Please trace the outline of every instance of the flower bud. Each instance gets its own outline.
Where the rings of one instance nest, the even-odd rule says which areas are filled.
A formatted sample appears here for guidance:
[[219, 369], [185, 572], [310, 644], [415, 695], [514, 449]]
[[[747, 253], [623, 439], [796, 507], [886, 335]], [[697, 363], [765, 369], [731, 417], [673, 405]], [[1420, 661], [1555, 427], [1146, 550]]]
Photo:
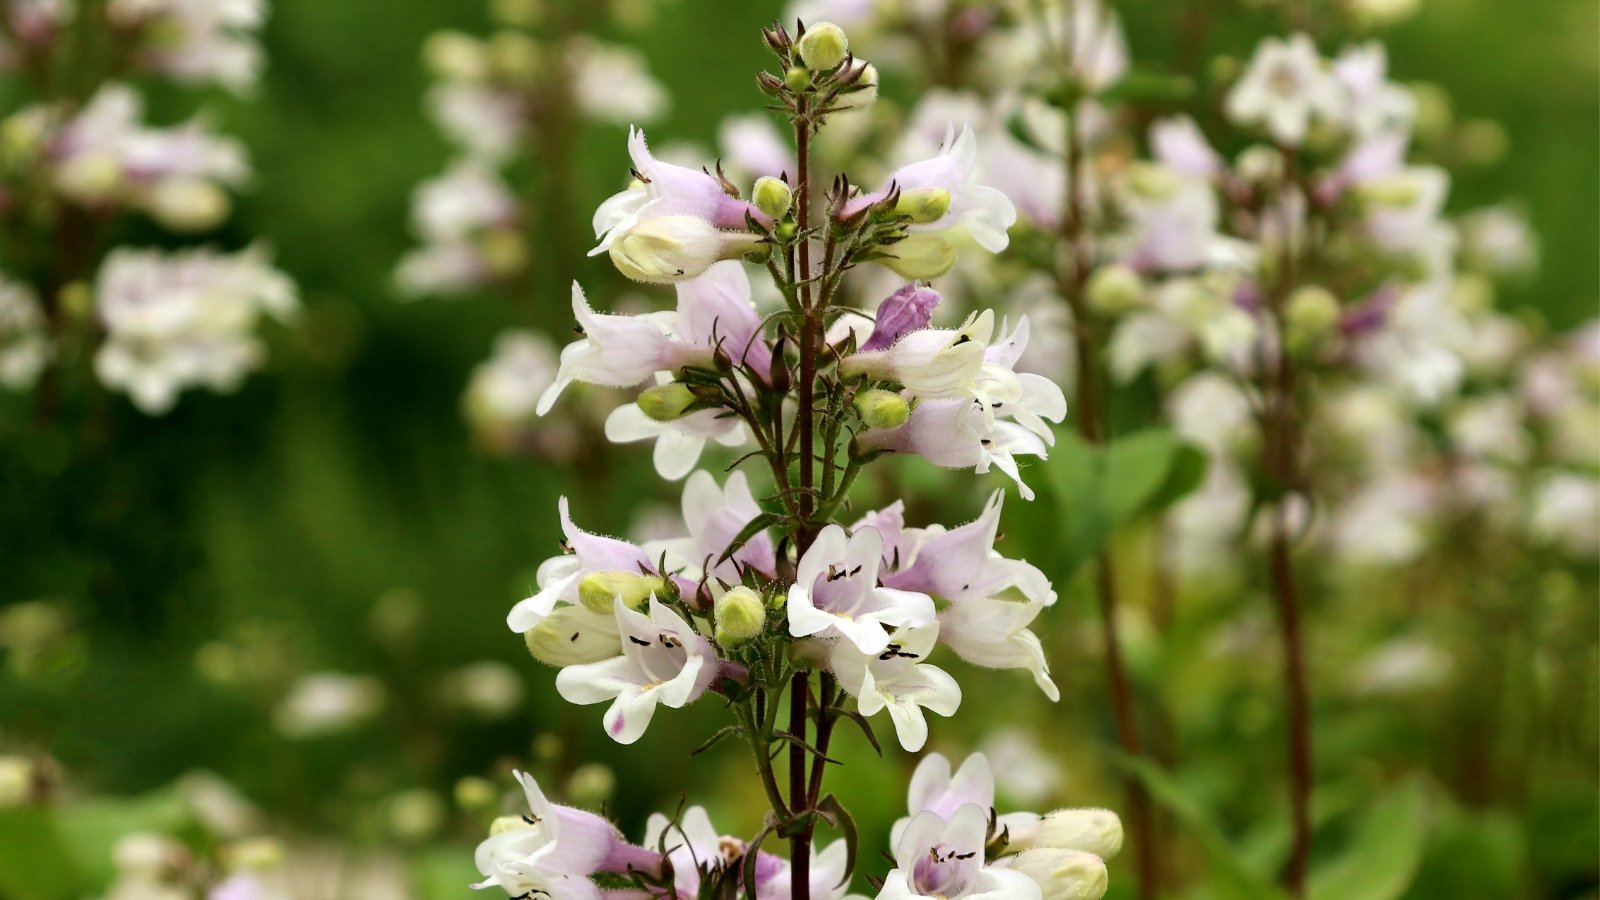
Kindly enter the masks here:
[[870, 64], [866, 64], [860, 77], [855, 81], [856, 89], [840, 93], [831, 108], [836, 112], [844, 112], [865, 109], [875, 102], [878, 92], [879, 76], [876, 67]]
[[854, 404], [864, 423], [870, 429], [894, 429], [904, 424], [909, 417], [910, 409], [908, 402], [898, 393], [882, 389], [869, 389], [857, 393]]
[[1011, 828], [1009, 848], [1022, 851], [1040, 848], [1078, 850], [1108, 859], [1116, 855], [1123, 843], [1123, 829], [1119, 817], [1110, 810], [1094, 808], [1075, 808], [1058, 810]]
[[814, 70], [825, 71], [833, 69], [843, 62], [848, 52], [848, 40], [844, 30], [832, 22], [820, 22], [808, 27], [796, 44], [796, 48], [800, 57], [806, 66]]
[[914, 234], [890, 247], [887, 251], [893, 255], [877, 261], [907, 280], [929, 280], [946, 274], [953, 268], [956, 261], [956, 249], [949, 239], [938, 233], [921, 233]]
[[744, 643], [761, 634], [765, 626], [765, 606], [760, 596], [750, 588], [741, 585], [735, 587], [716, 600], [714, 607], [715, 629], [714, 637], [717, 643], [724, 648], [732, 648]]
[[786, 86], [792, 91], [801, 92], [811, 88], [811, 72], [803, 66], [794, 66], [786, 71], [784, 81]]
[[75, 156], [59, 167], [55, 175], [55, 184], [58, 190], [69, 199], [84, 203], [98, 203], [110, 200], [120, 191], [124, 184], [124, 174], [121, 164], [116, 155], [108, 151], [87, 153]]
[[1104, 315], [1113, 316], [1126, 312], [1140, 303], [1144, 294], [1144, 284], [1138, 272], [1124, 264], [1114, 264], [1099, 269], [1092, 274], [1086, 287], [1088, 306], [1094, 311]]
[[1165, 199], [1174, 195], [1182, 186], [1179, 174], [1174, 170], [1164, 165], [1153, 163], [1136, 163], [1129, 167], [1128, 178], [1128, 185], [1135, 194], [1150, 199]]
[[1341, 310], [1338, 300], [1329, 290], [1319, 285], [1306, 285], [1297, 289], [1287, 298], [1284, 311], [1286, 331], [1291, 344], [1301, 348], [1316, 344], [1331, 334], [1340, 322]]
[[528, 28], [538, 25], [543, 13], [543, 0], [493, 0], [491, 7], [493, 17], [500, 22], [510, 25]]
[[705, 219], [687, 215], [670, 215], [645, 220], [635, 225], [612, 244], [609, 251], [613, 263], [625, 277], [645, 283], [670, 284], [695, 278], [718, 261], [738, 258], [761, 243], [763, 238], [758, 235], [720, 231]]
[[58, 295], [58, 303], [63, 312], [70, 321], [78, 322], [87, 321], [95, 312], [93, 288], [85, 281], [75, 281], [63, 286]]
[[428, 36], [423, 47], [424, 64], [436, 77], [453, 80], [476, 81], [484, 79], [489, 72], [489, 59], [482, 42], [468, 35], [454, 31], [440, 31]]
[[205, 179], [181, 177], [167, 177], [155, 183], [146, 198], [146, 205], [153, 217], [163, 225], [176, 231], [193, 233], [210, 230], [221, 224], [228, 214], [231, 204], [227, 194], [215, 184]]
[[792, 204], [793, 193], [789, 185], [780, 179], [770, 176], [763, 176], [755, 182], [752, 192], [752, 199], [756, 207], [765, 214], [775, 219], [780, 219], [788, 213]]
[[526, 34], [514, 31], [500, 31], [491, 38], [488, 47], [488, 56], [490, 67], [499, 78], [511, 83], [526, 84], [536, 80], [542, 65], [542, 54], [538, 43]]
[[1105, 895], [1108, 887], [1108, 872], [1103, 859], [1090, 853], [1067, 849], [1039, 848], [1001, 859], [1000, 864], [1026, 875], [1040, 887], [1043, 900], [1098, 900]]
[[1245, 182], [1254, 185], [1265, 185], [1274, 184], [1282, 180], [1284, 173], [1284, 162], [1282, 153], [1274, 147], [1257, 144], [1246, 148], [1237, 158], [1235, 167], [1238, 174]]
[[486, 230], [476, 237], [475, 245], [483, 261], [494, 274], [503, 277], [515, 276], [527, 267], [529, 255], [526, 236], [516, 229], [501, 227]]
[[613, 609], [603, 614], [593, 612], [581, 605], [561, 606], [523, 635], [532, 658], [544, 664], [557, 667], [596, 662], [617, 656], [619, 636]]
[[24, 804], [32, 797], [35, 767], [28, 758], [20, 756], [0, 756], [0, 809], [14, 808]]
[[638, 396], [637, 403], [641, 411], [652, 420], [660, 422], [671, 422], [681, 418], [698, 399], [692, 389], [680, 382], [671, 382], [646, 389]]
[[916, 189], [902, 193], [895, 209], [896, 213], [909, 219], [913, 224], [930, 224], [944, 217], [950, 208], [951, 196], [947, 189], [935, 187]]
[[579, 582], [579, 599], [586, 608], [598, 614], [613, 612], [615, 600], [619, 599], [628, 607], [636, 609], [645, 605], [652, 595], [665, 593], [666, 583], [662, 577], [622, 571], [606, 571], [588, 574]]
[[496, 801], [496, 791], [494, 785], [486, 779], [478, 776], [468, 776], [457, 780], [453, 790], [453, 797], [458, 807], [467, 810], [485, 809]]
[[886, 349], [907, 333], [925, 328], [930, 324], [933, 311], [942, 301], [941, 295], [928, 286], [912, 283], [904, 286], [886, 298], [877, 309], [873, 331], [861, 349], [867, 351]]
[[1366, 204], [1378, 207], [1407, 208], [1417, 203], [1422, 197], [1423, 187], [1420, 181], [1409, 173], [1401, 173], [1391, 176], [1370, 180], [1360, 185], [1357, 192], [1360, 199]]

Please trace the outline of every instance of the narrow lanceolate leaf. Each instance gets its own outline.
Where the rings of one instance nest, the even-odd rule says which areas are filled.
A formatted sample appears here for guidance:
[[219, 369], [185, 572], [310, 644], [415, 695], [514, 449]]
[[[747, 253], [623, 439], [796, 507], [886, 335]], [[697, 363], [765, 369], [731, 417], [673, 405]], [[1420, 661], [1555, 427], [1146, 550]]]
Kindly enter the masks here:
[[817, 805], [816, 810], [819, 815], [840, 833], [846, 844], [846, 864], [841, 879], [835, 887], [842, 887], [849, 883], [855, 869], [858, 845], [858, 835], [853, 817], [833, 794], [828, 794]]

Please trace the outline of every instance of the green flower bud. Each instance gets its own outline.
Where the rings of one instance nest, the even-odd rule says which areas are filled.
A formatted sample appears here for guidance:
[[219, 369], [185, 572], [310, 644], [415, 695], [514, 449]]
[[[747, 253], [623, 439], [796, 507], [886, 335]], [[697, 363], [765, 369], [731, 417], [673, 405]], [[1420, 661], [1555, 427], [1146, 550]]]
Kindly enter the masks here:
[[584, 606], [594, 612], [604, 614], [612, 611], [616, 600], [620, 598], [626, 606], [636, 609], [645, 605], [651, 596], [663, 594], [666, 588], [666, 581], [660, 576], [618, 571], [609, 571], [589, 574], [579, 582], [579, 599]]
[[76, 321], [86, 321], [94, 312], [94, 298], [92, 289], [88, 283], [81, 281], [74, 281], [62, 287], [58, 297], [60, 307], [69, 320]]
[[458, 780], [454, 787], [453, 796], [458, 807], [467, 810], [485, 809], [495, 802], [497, 793], [493, 784], [485, 778], [474, 776], [467, 776]]
[[810, 71], [802, 66], [793, 66], [785, 74], [785, 84], [791, 91], [800, 92], [809, 89], [812, 83]]
[[437, 77], [452, 80], [479, 81], [487, 76], [490, 66], [487, 52], [482, 42], [471, 36], [455, 31], [439, 31], [429, 36], [423, 46], [424, 64]]
[[599, 807], [606, 803], [611, 797], [615, 789], [616, 779], [612, 770], [604, 764], [592, 762], [583, 764], [574, 770], [567, 783], [565, 793], [572, 803], [586, 807]]
[[1358, 195], [1365, 204], [1382, 207], [1406, 208], [1417, 203], [1422, 197], [1423, 185], [1408, 172], [1369, 181], [1358, 187]]
[[902, 193], [895, 209], [896, 214], [909, 218], [913, 224], [927, 224], [935, 222], [944, 217], [950, 208], [951, 200], [950, 192], [943, 188], [921, 188]]
[[848, 39], [842, 28], [830, 22], [820, 22], [808, 27], [797, 43], [796, 48], [800, 57], [807, 67], [820, 71], [832, 70], [843, 62], [848, 52]]
[[514, 31], [500, 31], [489, 40], [488, 53], [490, 67], [501, 78], [511, 83], [526, 84], [536, 80], [542, 64], [542, 52], [537, 42], [528, 35]]
[[495, 19], [506, 24], [523, 27], [532, 27], [538, 24], [543, 14], [543, 0], [493, 0], [491, 5], [492, 13]]
[[1447, 294], [1448, 301], [1452, 307], [1468, 315], [1477, 315], [1488, 311], [1495, 306], [1495, 285], [1487, 276], [1474, 273], [1464, 273], [1459, 275]]
[[717, 643], [724, 648], [732, 648], [744, 643], [761, 634], [765, 626], [765, 608], [761, 597], [749, 587], [737, 586], [716, 600], [714, 607], [715, 631], [714, 636]]
[[1341, 309], [1337, 298], [1327, 289], [1318, 285], [1306, 285], [1295, 290], [1286, 300], [1284, 312], [1287, 335], [1291, 348], [1304, 349], [1315, 345], [1330, 336], [1339, 323]]
[[1143, 298], [1145, 286], [1139, 273], [1126, 264], [1115, 264], [1098, 269], [1092, 274], [1086, 286], [1088, 306], [1094, 311], [1109, 316], [1119, 315], [1138, 305]]
[[638, 396], [637, 403], [641, 411], [650, 419], [660, 422], [670, 422], [681, 418], [695, 402], [697, 398], [692, 390], [681, 382], [671, 382], [646, 389]]
[[1133, 192], [1144, 197], [1154, 199], [1163, 199], [1173, 196], [1182, 186], [1180, 177], [1176, 171], [1164, 165], [1153, 163], [1136, 163], [1129, 167], [1128, 183]]
[[909, 281], [926, 281], [946, 274], [953, 268], [957, 257], [956, 249], [949, 239], [938, 233], [917, 233], [891, 246], [886, 250], [893, 256], [877, 261]]
[[882, 389], [870, 389], [856, 393], [854, 404], [864, 423], [871, 429], [891, 429], [898, 428], [906, 422], [909, 416], [910, 408], [908, 402], [898, 393]]
[[477, 248], [484, 261], [493, 272], [502, 276], [513, 276], [523, 271], [528, 264], [529, 252], [525, 236], [515, 229], [495, 228], [482, 232], [476, 239]]
[[753, 202], [760, 211], [776, 220], [786, 215], [790, 209], [793, 196], [790, 186], [780, 179], [770, 176], [763, 176], [756, 181], [752, 191]]

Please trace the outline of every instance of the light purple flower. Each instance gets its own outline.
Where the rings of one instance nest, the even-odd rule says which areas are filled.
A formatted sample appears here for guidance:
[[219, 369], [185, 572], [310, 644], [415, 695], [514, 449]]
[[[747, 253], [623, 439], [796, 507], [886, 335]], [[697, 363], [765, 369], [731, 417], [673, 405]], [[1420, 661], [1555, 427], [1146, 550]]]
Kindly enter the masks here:
[[867, 351], [887, 349], [908, 332], [927, 328], [931, 321], [933, 311], [942, 301], [941, 295], [929, 286], [914, 282], [905, 285], [887, 298], [879, 305], [872, 334], [860, 349]]

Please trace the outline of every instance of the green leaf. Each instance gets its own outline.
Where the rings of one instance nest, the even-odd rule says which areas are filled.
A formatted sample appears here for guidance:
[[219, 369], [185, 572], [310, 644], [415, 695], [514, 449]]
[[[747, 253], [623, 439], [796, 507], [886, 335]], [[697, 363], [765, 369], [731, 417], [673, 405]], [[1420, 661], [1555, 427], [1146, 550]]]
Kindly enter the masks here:
[[833, 794], [828, 794], [817, 805], [816, 809], [818, 814], [838, 831], [846, 843], [846, 865], [840, 881], [835, 887], [842, 887], [848, 884], [855, 870], [859, 840], [854, 818]]
[[47, 811], [38, 809], [0, 810], [0, 896], [22, 900], [54, 900], [78, 895], [87, 885], [79, 883], [79, 873], [68, 850], [55, 820]]
[[[1251, 870], [1240, 854], [1208, 817], [1167, 772], [1149, 760], [1122, 756], [1119, 761], [1146, 789], [1154, 800], [1172, 813], [1197, 842], [1207, 859], [1212, 895], [1220, 900], [1285, 900], [1284, 895], [1265, 879]], [[1344, 900], [1352, 900], [1357, 897], [1368, 900], [1363, 894], [1348, 894]]]
[[1310, 900], [1345, 900], [1350, 897], [1365, 900], [1393, 900], [1403, 894], [1416, 875], [1428, 833], [1426, 785], [1414, 777], [1393, 790], [1367, 811], [1357, 828], [1349, 847], [1341, 857], [1313, 872], [1309, 884]]
[[1153, 429], [1133, 434], [1104, 447], [1094, 447], [1075, 434], [1062, 434], [1046, 463], [1051, 495], [1055, 501], [1052, 526], [1043, 533], [1051, 535], [1050, 554], [1057, 559], [1061, 575], [1069, 575], [1098, 554], [1117, 529], [1139, 517], [1159, 511], [1189, 493], [1203, 480], [1206, 463], [1204, 454], [1169, 431]]

